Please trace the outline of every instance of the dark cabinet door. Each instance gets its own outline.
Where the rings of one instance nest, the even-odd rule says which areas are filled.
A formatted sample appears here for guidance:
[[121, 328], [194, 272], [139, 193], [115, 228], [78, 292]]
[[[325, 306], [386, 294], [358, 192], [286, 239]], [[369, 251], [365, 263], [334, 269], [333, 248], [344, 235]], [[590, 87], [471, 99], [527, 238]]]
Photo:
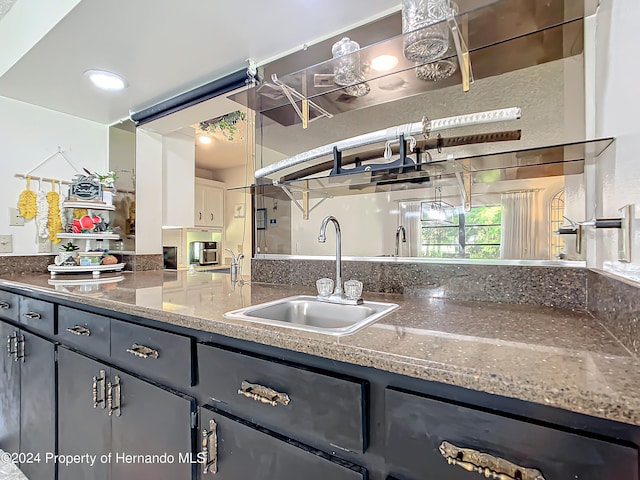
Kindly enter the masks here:
[[[195, 412], [195, 401], [190, 397], [179, 395], [119, 371], [114, 368], [110, 377], [112, 405], [114, 409], [112, 417], [112, 449], [114, 456], [112, 467], [112, 480], [130, 480], [136, 478], [173, 479], [187, 480], [194, 478], [196, 465], [189, 462], [194, 450], [194, 441], [195, 429], [192, 425]], [[115, 458], [120, 453], [132, 456]]]
[[60, 464], [58, 478], [66, 480], [108, 480], [110, 476], [110, 462], [100, 462], [100, 455], [111, 453], [111, 418], [106, 411], [106, 384], [109, 380], [110, 369], [105, 365], [61, 347], [58, 350], [58, 441], [59, 453], [66, 455], [97, 455], [97, 462], [93, 465], [88, 462], [73, 463], [67, 466]]
[[[335, 458], [325, 453], [314, 450], [263, 429], [259, 429], [237, 418], [203, 406], [200, 410], [201, 433], [203, 448], [199, 458], [203, 462], [200, 466], [201, 479], [236, 480], [244, 479], [259, 480], [298, 480], [302, 477], [306, 480], [362, 480], [366, 478], [366, 470]], [[203, 474], [203, 466], [215, 464], [215, 468], [209, 468]]]
[[20, 430], [20, 363], [14, 360], [16, 353], [10, 353], [17, 347], [16, 343], [19, 334], [18, 329], [0, 320], [0, 339], [2, 343], [0, 353], [0, 449], [13, 453], [19, 452]]
[[21, 419], [20, 423], [21, 437], [20, 452], [31, 454], [39, 454], [40, 462], [22, 463], [20, 467], [26, 476], [31, 480], [49, 480], [55, 477], [55, 464], [51, 462], [45, 462], [46, 453], [55, 453], [56, 441], [55, 421], [56, 411], [55, 378], [55, 347], [53, 343], [29, 333], [21, 332], [25, 357], [20, 364], [21, 372]]

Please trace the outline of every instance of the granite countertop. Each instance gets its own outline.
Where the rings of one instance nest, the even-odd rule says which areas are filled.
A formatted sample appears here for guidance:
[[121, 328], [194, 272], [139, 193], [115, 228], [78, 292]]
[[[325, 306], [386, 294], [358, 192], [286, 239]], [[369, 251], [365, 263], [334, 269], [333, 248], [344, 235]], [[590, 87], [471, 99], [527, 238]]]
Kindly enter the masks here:
[[374, 324], [352, 335], [339, 337], [223, 318], [224, 312], [297, 294], [314, 293], [305, 287], [248, 283], [232, 286], [229, 274], [177, 271], [158, 272], [128, 272], [112, 277], [104, 275], [97, 284], [85, 278], [64, 276], [53, 279], [44, 274], [4, 276], [0, 284], [34, 292], [44, 292], [86, 304], [195, 329], [424, 379], [548, 405], [640, 426], [640, 361], [627, 350], [588, 312], [532, 306], [448, 300], [406, 295], [364, 293], [365, 300], [399, 303], [400, 308]]

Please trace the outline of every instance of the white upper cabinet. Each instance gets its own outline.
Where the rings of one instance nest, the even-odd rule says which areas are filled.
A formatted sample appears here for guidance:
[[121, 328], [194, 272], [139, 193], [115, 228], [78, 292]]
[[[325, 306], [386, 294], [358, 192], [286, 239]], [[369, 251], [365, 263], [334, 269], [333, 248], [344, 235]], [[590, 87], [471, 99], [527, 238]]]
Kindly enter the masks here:
[[224, 227], [224, 184], [220, 182], [196, 178], [195, 185], [194, 225], [204, 227]]

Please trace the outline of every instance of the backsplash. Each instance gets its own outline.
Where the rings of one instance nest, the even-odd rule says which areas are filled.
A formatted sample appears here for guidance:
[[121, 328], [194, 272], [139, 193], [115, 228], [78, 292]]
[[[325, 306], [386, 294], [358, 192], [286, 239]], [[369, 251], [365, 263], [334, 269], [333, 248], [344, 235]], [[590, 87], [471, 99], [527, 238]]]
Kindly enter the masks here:
[[[587, 310], [587, 270], [583, 268], [541, 266], [485, 265], [453, 264], [343, 261], [343, 280], [356, 279], [363, 281], [365, 291], [402, 294], [462, 300], [534, 305]], [[335, 277], [335, 261], [330, 260], [262, 259], [252, 259], [252, 281], [276, 284], [314, 286], [317, 279], [323, 277]]]
[[[0, 256], [0, 275], [13, 274], [43, 273], [47, 273], [47, 266], [54, 263], [54, 255], [16, 255], [14, 256]], [[120, 254], [113, 252], [114, 255], [122, 258], [122, 261], [126, 263], [125, 270], [132, 271], [163, 270], [163, 254], [149, 254], [145, 255], [135, 254]]]
[[620, 279], [601, 271], [589, 271], [588, 278], [588, 308], [621, 343], [635, 355], [640, 354], [640, 285]]

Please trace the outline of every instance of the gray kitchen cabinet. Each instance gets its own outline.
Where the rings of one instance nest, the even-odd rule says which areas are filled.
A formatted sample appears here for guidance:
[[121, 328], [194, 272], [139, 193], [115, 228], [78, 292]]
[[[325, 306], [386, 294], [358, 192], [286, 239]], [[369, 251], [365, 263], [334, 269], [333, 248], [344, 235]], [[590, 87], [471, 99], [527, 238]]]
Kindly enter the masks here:
[[200, 411], [202, 447], [201, 454], [201, 479], [237, 480], [241, 479], [262, 480], [296, 480], [303, 476], [307, 480], [362, 480], [368, 477], [366, 470], [343, 460], [339, 460], [328, 454], [308, 447], [264, 429], [205, 405]]
[[532, 423], [411, 393], [388, 388], [385, 393], [385, 420], [386, 424], [385, 447], [387, 462], [395, 476], [408, 480], [431, 478], [443, 480], [468, 480], [472, 471], [485, 474], [488, 478], [543, 479], [620, 480], [638, 480], [638, 455], [636, 448]]
[[[110, 377], [110, 368], [104, 364], [64, 348], [58, 348], [58, 437], [59, 453], [63, 455], [95, 455], [99, 458], [103, 454], [109, 454], [111, 447], [111, 418], [107, 412], [106, 383]], [[85, 462], [59, 466], [58, 478], [68, 480], [110, 480], [110, 463], [97, 462], [93, 465]]]
[[0, 321], [0, 333], [7, 347], [0, 360], [0, 427], [0, 448], [13, 454], [21, 453], [16, 462], [30, 480], [47, 480], [55, 477], [55, 464], [46, 462], [46, 453], [55, 453], [55, 348], [54, 344], [37, 336]]
[[0, 448], [7, 452], [19, 452], [20, 446], [20, 365], [15, 359], [15, 341], [18, 335], [18, 329], [5, 322], [0, 321], [0, 337], [6, 347], [0, 356]]
[[[67, 480], [92, 479], [98, 480], [142, 478], [191, 479], [195, 473], [195, 465], [186, 460], [193, 458], [193, 437], [195, 413], [195, 401], [190, 397], [169, 391], [159, 386], [154, 385], [108, 365], [60, 347], [58, 360], [59, 448], [61, 454], [89, 454], [97, 456], [96, 464], [92, 466], [86, 463], [60, 467], [59, 478]], [[107, 462], [100, 462], [100, 456], [110, 454]]]
[[40, 453], [40, 460], [31, 462], [28, 456], [20, 465], [21, 470], [31, 480], [48, 480], [55, 477], [55, 463], [46, 461], [46, 453], [56, 453], [56, 425], [55, 344], [28, 332], [22, 332], [21, 336], [24, 358], [20, 360], [20, 413], [20, 451], [33, 454]]
[[190, 397], [174, 393], [117, 370], [113, 367], [110, 381], [115, 411], [112, 417], [112, 439], [111, 448], [113, 452], [142, 456], [152, 459], [150, 464], [133, 459], [130, 463], [127, 459], [112, 462], [111, 480], [129, 480], [133, 478], [186, 479], [194, 478], [196, 466], [189, 461], [194, 458], [193, 434], [195, 429], [195, 400]]

